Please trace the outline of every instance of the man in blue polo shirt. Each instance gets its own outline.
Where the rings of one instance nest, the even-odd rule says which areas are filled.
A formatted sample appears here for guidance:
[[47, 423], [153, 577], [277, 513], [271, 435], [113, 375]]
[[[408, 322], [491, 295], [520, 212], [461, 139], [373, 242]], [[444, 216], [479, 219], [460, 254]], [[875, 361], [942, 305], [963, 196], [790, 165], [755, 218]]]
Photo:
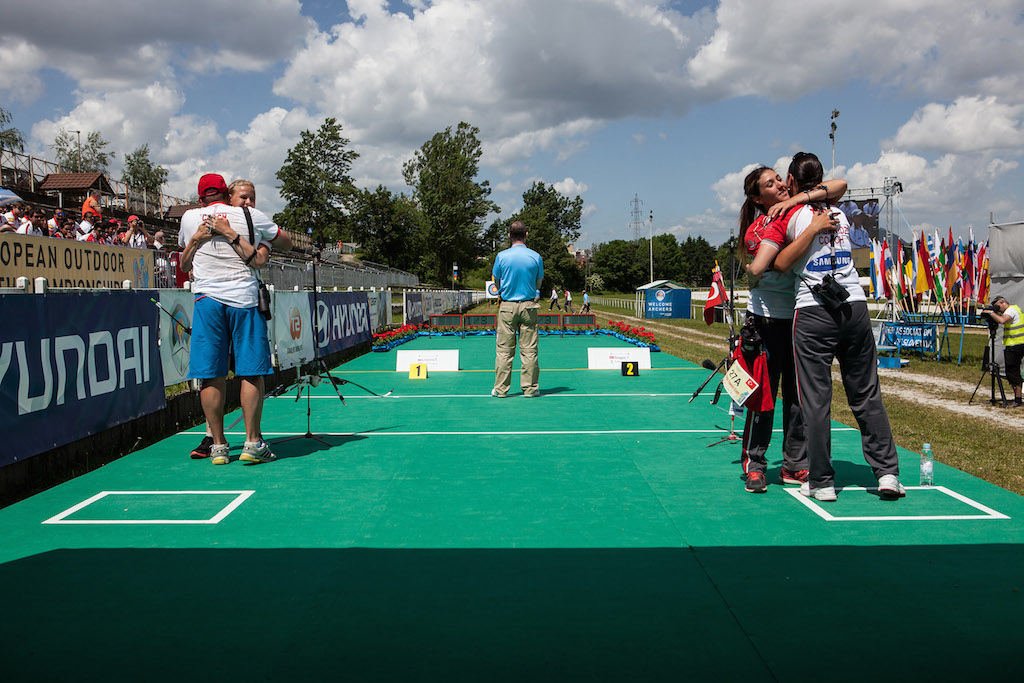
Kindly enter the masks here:
[[493, 280], [499, 289], [500, 302], [497, 327], [495, 381], [492, 396], [504, 398], [510, 388], [512, 366], [518, 332], [521, 364], [521, 387], [526, 398], [539, 396], [538, 334], [537, 329], [540, 289], [544, 273], [542, 259], [539, 254], [526, 246], [524, 241], [528, 234], [525, 224], [516, 220], [509, 227], [509, 236], [513, 246], [497, 254], [492, 273]]

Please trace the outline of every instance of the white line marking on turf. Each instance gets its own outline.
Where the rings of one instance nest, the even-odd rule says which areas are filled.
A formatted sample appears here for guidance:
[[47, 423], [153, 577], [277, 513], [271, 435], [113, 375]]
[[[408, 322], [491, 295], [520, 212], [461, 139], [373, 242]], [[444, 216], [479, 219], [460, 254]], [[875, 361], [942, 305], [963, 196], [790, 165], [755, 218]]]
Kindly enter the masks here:
[[[217, 524], [237, 508], [256, 491], [253, 490], [211, 491], [190, 490], [192, 491], [103, 491], [42, 522], [42, 524]], [[101, 499], [109, 495], [236, 495], [235, 499], [211, 518], [198, 520], [68, 520], [67, 517]]]
[[[724, 430], [714, 429], [641, 429], [632, 430], [624, 429], [622, 430], [556, 430], [472, 431], [380, 431], [369, 430], [362, 432], [316, 432], [316, 436], [328, 437], [363, 436], [467, 436], [526, 435], [593, 435], [616, 434], [721, 434]], [[265, 432], [264, 436], [280, 437], [301, 436], [306, 432]], [[203, 431], [191, 431], [178, 434], [191, 436], [206, 435]], [[245, 436], [244, 431], [224, 432], [228, 436]], [[833, 429], [833, 431], [856, 431], [851, 428]]]
[[[980, 515], [914, 515], [892, 516], [865, 516], [845, 517], [835, 516], [826, 511], [816, 500], [802, 495], [797, 488], [786, 488], [787, 492], [826, 521], [833, 522], [882, 521], [929, 521], [952, 520], [1008, 520], [1010, 517], [943, 486], [905, 486], [906, 491], [923, 491], [934, 490], [947, 495], [985, 513]], [[837, 488], [837, 494], [846, 491], [878, 491], [877, 487], [850, 487]]]

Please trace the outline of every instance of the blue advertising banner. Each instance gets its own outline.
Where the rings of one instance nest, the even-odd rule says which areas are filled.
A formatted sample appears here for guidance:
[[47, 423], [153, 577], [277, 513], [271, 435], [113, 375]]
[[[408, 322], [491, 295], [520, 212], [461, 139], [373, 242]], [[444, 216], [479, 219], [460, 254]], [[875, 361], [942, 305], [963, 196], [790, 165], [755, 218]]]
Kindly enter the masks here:
[[[317, 341], [320, 356], [328, 355], [370, 340], [372, 335], [368, 298], [366, 292], [323, 292], [317, 294]], [[310, 305], [313, 306], [313, 294], [310, 292]]]
[[938, 341], [937, 326], [933, 324], [900, 324], [885, 322], [883, 326], [883, 344], [893, 346], [898, 346], [906, 350], [922, 350], [926, 352], [934, 353], [938, 351]]
[[0, 315], [5, 322], [0, 333], [0, 431], [7, 440], [7, 447], [0, 451], [0, 466], [8, 465], [163, 408], [166, 403], [158, 342], [158, 310], [151, 301], [152, 292], [116, 291], [89, 293], [16, 294], [0, 296]]
[[658, 318], [690, 318], [691, 292], [687, 289], [655, 289], [645, 291], [645, 318], [649, 319]]

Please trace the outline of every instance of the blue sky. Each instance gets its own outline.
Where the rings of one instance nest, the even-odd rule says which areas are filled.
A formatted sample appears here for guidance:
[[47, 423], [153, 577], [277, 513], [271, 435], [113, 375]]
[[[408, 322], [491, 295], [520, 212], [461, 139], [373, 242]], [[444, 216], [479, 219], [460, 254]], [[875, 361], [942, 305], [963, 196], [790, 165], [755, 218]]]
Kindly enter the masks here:
[[584, 198], [583, 234], [577, 246], [629, 237], [630, 201], [638, 194], [646, 216], [653, 211], [655, 231], [723, 243], [736, 221], [744, 172], [760, 162], [783, 170], [793, 151], [812, 150], [830, 167], [829, 114], [839, 108], [835, 171], [854, 188], [880, 187], [888, 175], [904, 183], [899, 207], [914, 228], [984, 235], [991, 211], [997, 223], [1024, 219], [1024, 50], [1024, 0], [992, 2], [976, 7], [945, 0], [833, 2], [813, 7], [797, 2], [646, 2], [642, 0], [482, 0], [306, 2], [291, 0], [140, 2], [110, 10], [110, 2], [58, 0], [32, 4], [5, 0], [0, 37], [0, 103], [29, 138], [29, 152], [52, 159], [50, 145], [58, 129], [99, 130], [117, 154], [111, 175], [119, 178], [121, 157], [139, 145], [150, 144], [153, 159], [170, 170], [169, 193], [187, 197], [201, 173], [212, 171], [256, 181], [261, 209], [280, 210], [274, 175], [303, 129], [316, 129], [327, 115], [338, 118], [360, 157], [353, 170], [357, 185], [405, 191], [400, 166], [431, 135], [464, 120], [480, 128], [484, 151], [480, 180], [489, 180], [504, 216], [518, 209], [522, 191], [537, 179]]

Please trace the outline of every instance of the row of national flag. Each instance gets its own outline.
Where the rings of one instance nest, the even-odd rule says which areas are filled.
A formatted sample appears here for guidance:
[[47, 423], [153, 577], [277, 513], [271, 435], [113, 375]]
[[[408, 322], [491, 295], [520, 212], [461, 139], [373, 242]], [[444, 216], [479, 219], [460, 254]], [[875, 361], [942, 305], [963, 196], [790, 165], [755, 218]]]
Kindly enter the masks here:
[[954, 242], [951, 227], [947, 238], [941, 238], [937, 230], [934, 234], [914, 233], [912, 243], [905, 243], [899, 239], [891, 246], [887, 240], [872, 240], [870, 265], [871, 295], [876, 299], [892, 299], [904, 310], [916, 309], [925, 292], [931, 292], [934, 301], [944, 310], [969, 307], [972, 302], [987, 303], [990, 289], [989, 265], [987, 243], [975, 243], [972, 229], [966, 245], [961, 237]]

